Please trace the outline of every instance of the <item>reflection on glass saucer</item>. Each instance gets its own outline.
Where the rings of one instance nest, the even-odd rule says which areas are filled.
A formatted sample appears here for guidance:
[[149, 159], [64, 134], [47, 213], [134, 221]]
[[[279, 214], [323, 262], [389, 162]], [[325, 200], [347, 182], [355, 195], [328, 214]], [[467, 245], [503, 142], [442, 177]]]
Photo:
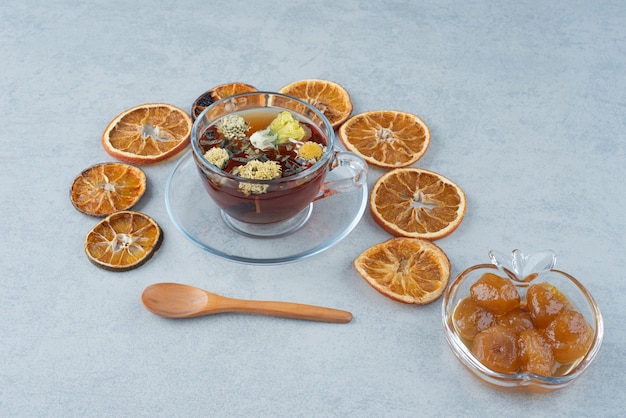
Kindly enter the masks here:
[[[207, 251], [220, 257], [241, 263], [269, 265], [287, 263], [301, 260], [319, 253], [338, 243], [354, 229], [360, 220], [367, 206], [368, 197], [366, 187], [350, 192], [342, 193], [316, 201], [312, 205], [310, 216], [304, 225], [291, 234], [273, 238], [268, 237], [256, 238], [245, 236], [234, 231], [224, 220], [220, 210], [204, 189], [200, 180], [195, 163], [189, 150], [177, 163], [169, 177], [166, 186], [165, 197], [168, 214], [179, 231], [194, 244]], [[333, 180], [334, 170], [327, 175], [327, 180]]]

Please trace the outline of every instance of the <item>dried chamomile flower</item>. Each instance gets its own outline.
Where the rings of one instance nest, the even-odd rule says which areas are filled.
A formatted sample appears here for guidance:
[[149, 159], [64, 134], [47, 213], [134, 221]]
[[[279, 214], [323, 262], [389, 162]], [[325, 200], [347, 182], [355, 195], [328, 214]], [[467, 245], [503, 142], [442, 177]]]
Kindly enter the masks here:
[[263, 180], [269, 180], [280, 177], [281, 173], [281, 166], [276, 161], [270, 160], [264, 162], [257, 160], [252, 160], [245, 164], [239, 171], [238, 176], [244, 178]]
[[267, 129], [257, 131], [251, 135], [250, 139], [250, 143], [257, 149], [264, 151], [274, 148], [277, 135], [271, 133], [268, 127]]
[[[250, 161], [240, 168], [236, 175], [240, 177], [258, 180], [270, 180], [281, 176], [281, 166], [275, 161], [270, 160], [263, 162], [256, 160]], [[238, 189], [247, 195], [252, 194], [262, 194], [267, 192], [268, 185], [263, 185], [240, 182]]]
[[289, 142], [296, 142], [304, 138], [307, 133], [300, 123], [295, 119], [291, 113], [287, 111], [283, 111], [274, 119], [266, 129], [258, 131], [251, 135], [250, 141], [255, 148], [263, 151], [268, 150], [282, 144]]
[[280, 144], [288, 142], [290, 139], [299, 140], [304, 137], [305, 133], [299, 122], [295, 119], [291, 113], [287, 111], [283, 111], [270, 123], [269, 128], [271, 134], [277, 135], [276, 144]]
[[245, 132], [249, 129], [249, 125], [247, 121], [243, 118], [241, 116], [232, 114], [233, 115], [228, 115], [219, 120], [216, 124], [217, 131], [221, 133], [227, 138], [230, 139], [240, 139], [245, 137]]
[[298, 157], [303, 159], [307, 161], [316, 161], [320, 159], [323, 154], [323, 148], [320, 144], [310, 141], [312, 142], [307, 142], [301, 145], [298, 149]]
[[204, 155], [205, 159], [210, 163], [214, 165], [220, 169], [223, 169], [227, 164], [230, 158], [228, 151], [223, 148], [215, 147], [208, 150]]

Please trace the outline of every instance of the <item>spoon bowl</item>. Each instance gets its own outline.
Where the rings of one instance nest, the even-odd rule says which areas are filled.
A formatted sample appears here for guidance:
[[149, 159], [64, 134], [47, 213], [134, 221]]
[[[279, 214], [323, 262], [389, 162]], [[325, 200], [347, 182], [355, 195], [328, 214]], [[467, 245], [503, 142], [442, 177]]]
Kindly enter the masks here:
[[162, 317], [173, 318], [189, 318], [227, 312], [240, 312], [283, 317], [315, 321], [339, 323], [347, 323], [351, 321], [353, 315], [349, 312], [331, 308], [288, 302], [243, 300], [226, 297], [189, 285], [165, 282], [153, 284], [145, 288], [142, 294], [142, 304], [151, 312]]

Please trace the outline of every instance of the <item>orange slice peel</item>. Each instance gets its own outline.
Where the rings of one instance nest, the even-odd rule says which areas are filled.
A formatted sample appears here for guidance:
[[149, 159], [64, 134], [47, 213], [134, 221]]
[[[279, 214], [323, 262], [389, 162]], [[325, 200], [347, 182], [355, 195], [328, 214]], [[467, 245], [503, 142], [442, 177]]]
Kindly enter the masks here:
[[440, 297], [447, 285], [450, 275], [450, 263], [446, 254], [437, 246], [430, 241], [412, 238], [397, 237], [375, 245], [366, 250], [355, 259], [353, 264], [358, 273], [375, 289], [385, 296], [397, 301], [409, 304], [426, 304], [432, 302]]
[[306, 79], [291, 83], [280, 88], [278, 92], [284, 94], [300, 99], [307, 102], [317, 108], [328, 120], [335, 130], [344, 123], [350, 116], [353, 109], [353, 105], [349, 93], [344, 87], [337, 83], [332, 81], [317, 79]]
[[373, 185], [370, 198], [370, 211], [375, 221], [384, 229], [392, 235], [433, 240], [442, 238], [453, 232], [460, 224], [464, 217], [466, 206], [466, 199], [465, 194], [461, 188], [449, 179], [432, 171], [412, 167], [394, 169], [382, 175]]
[[131, 208], [141, 199], [146, 189], [147, 182], [145, 173], [139, 168], [119, 162], [109, 162], [94, 165], [84, 170], [75, 178], [70, 189], [70, 199], [74, 207], [81, 212], [93, 216], [106, 216], [114, 212]]
[[150, 217], [142, 213], [130, 211], [119, 211], [108, 216], [95, 225], [86, 236], [84, 244], [86, 254], [90, 261], [97, 266], [110, 271], [126, 271], [134, 269], [142, 265], [151, 258], [161, 245], [163, 235], [160, 226]]
[[369, 163], [376, 166], [387, 168], [406, 167], [418, 161], [425, 153], [430, 143], [430, 130], [424, 121], [414, 114], [392, 110], [379, 110], [360, 113], [347, 120], [339, 129], [339, 137], [347, 150], [359, 155]]
[[178, 154], [186, 148], [189, 143], [193, 122], [189, 114], [179, 107], [164, 103], [147, 103], [125, 110], [114, 118], [107, 126], [102, 136], [102, 144], [106, 152], [118, 160], [133, 164], [152, 164], [165, 160]]

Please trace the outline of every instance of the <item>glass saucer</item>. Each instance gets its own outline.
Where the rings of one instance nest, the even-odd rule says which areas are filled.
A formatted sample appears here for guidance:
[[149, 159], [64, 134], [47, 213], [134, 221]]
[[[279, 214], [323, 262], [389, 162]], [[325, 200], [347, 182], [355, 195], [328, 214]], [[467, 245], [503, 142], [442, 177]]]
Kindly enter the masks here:
[[[291, 234], [275, 237], [254, 238], [237, 233], [226, 224], [218, 207], [203, 188], [190, 150], [176, 164], [167, 181], [165, 193], [165, 201], [168, 214], [179, 231], [194, 244], [215, 255], [235, 262], [268, 265], [295, 262], [317, 254], [335, 245], [348, 235], [358, 224], [367, 206], [368, 198], [368, 189], [363, 187], [351, 192], [341, 193], [315, 201], [312, 205], [310, 216], [304, 225]], [[339, 167], [328, 174], [327, 180], [332, 180], [345, 167]]]

